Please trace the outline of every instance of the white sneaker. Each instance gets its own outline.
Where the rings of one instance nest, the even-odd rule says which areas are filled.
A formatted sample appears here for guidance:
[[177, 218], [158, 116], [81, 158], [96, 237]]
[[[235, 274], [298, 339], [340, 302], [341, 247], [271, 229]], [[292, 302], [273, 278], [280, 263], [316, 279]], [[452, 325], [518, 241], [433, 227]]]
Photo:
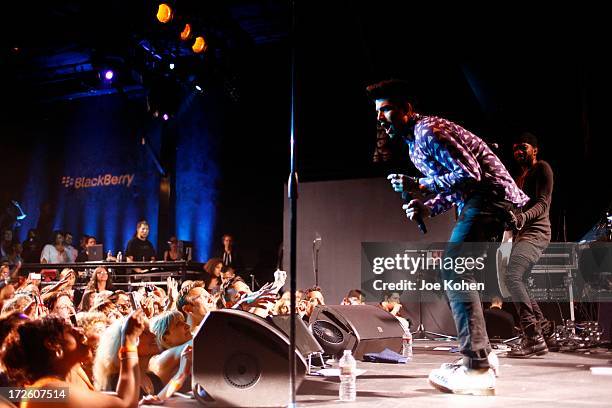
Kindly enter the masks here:
[[[488, 355], [488, 360], [490, 368], [492, 369], [496, 377], [499, 377], [501, 373], [499, 359], [496, 353], [492, 351]], [[442, 369], [448, 369], [454, 367], [463, 365], [463, 358], [461, 358], [456, 361], [452, 363], [444, 363], [439, 367]]]
[[465, 395], [470, 395], [491, 396], [495, 395], [495, 375], [491, 369], [470, 369], [462, 365], [460, 366], [453, 366], [433, 370], [429, 376], [429, 381], [432, 386], [444, 392]]

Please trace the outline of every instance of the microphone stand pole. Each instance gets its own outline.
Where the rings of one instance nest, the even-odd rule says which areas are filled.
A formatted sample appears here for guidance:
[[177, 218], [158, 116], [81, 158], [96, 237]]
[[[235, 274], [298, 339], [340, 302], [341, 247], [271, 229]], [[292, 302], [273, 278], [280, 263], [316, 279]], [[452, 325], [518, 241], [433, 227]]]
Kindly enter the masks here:
[[315, 286], [319, 287], [318, 275], [319, 277], [318, 270], [318, 263], [319, 249], [317, 245], [317, 241], [315, 239], [313, 242], [313, 266], [315, 281]]
[[316, 265], [315, 272], [315, 286], [319, 287], [317, 286], [319, 286], [318, 276], [319, 278], [318, 262], [319, 252], [319, 248], [316, 249], [315, 258]]
[[289, 370], [290, 376], [289, 380], [290, 396], [289, 407], [296, 407], [296, 360], [295, 356], [296, 344], [296, 320], [295, 316], [296, 304], [296, 299], [295, 295], [297, 288], [296, 260], [297, 250], [297, 210], [298, 188], [298, 177], [296, 167], [295, 113], [296, 91], [295, 68], [296, 37], [295, 28], [296, 21], [295, 12], [295, 0], [291, 0], [291, 96], [290, 129], [290, 173], [288, 183], [288, 198], [290, 202], [290, 312], [290, 327]]

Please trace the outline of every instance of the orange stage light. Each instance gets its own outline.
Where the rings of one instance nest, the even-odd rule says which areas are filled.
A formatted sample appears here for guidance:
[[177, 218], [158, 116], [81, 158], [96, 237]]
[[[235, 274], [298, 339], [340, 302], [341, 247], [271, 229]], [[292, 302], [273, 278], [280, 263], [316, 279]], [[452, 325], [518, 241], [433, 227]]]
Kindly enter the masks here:
[[188, 40], [191, 36], [192, 32], [191, 24], [187, 23], [184, 28], [182, 32], [180, 34], [180, 39], [184, 41]]
[[167, 4], [165, 3], [161, 3], [158, 8], [157, 14], [156, 16], [159, 22], [163, 23], [167, 23], [172, 20], [173, 15], [173, 11], [171, 7]]
[[192, 46], [192, 51], [196, 53], [200, 53], [205, 52], [208, 46], [206, 42], [202, 36], [197, 36]]

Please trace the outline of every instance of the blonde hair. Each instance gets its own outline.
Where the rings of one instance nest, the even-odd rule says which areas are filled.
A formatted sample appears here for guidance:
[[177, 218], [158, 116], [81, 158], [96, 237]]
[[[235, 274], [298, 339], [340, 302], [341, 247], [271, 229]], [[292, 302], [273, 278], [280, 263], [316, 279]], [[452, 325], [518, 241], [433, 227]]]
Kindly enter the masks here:
[[11, 312], [16, 311], [23, 312], [28, 305], [34, 300], [34, 297], [27, 293], [18, 293], [12, 298], [8, 299], [5, 301], [0, 314], [7, 314]]
[[109, 326], [100, 337], [100, 338], [93, 365], [93, 370], [94, 384], [97, 390], [106, 391], [115, 391], [109, 388], [113, 385], [110, 381], [113, 374], [119, 374], [119, 361], [118, 354], [121, 342], [121, 330], [125, 319], [119, 319]]
[[185, 287], [189, 285], [193, 284], [194, 281], [190, 280], [186, 280], [184, 281], [183, 281], [180, 288], [181, 290]]
[[[277, 315], [291, 314], [290, 313], [290, 299], [288, 299], [284, 296], [281, 297], [281, 298], [277, 300], [272, 310], [272, 314]], [[283, 307], [287, 307], [287, 311], [283, 311], [282, 309]], [[285, 292], [288, 293], [290, 292]]]
[[87, 333], [91, 329], [92, 329], [95, 324], [100, 322], [107, 326], [109, 325], [109, 319], [104, 313], [100, 312], [81, 312], [76, 315], [78, 326], [82, 328]]
[[169, 333], [169, 328], [178, 320], [183, 320], [184, 322], [184, 317], [182, 313], [176, 310], [172, 311], [168, 311], [164, 312], [157, 316], [151, 319], [149, 324], [150, 330], [155, 336], [157, 344], [161, 349], [166, 350], [174, 346], [169, 344], [164, 340], [164, 336]]

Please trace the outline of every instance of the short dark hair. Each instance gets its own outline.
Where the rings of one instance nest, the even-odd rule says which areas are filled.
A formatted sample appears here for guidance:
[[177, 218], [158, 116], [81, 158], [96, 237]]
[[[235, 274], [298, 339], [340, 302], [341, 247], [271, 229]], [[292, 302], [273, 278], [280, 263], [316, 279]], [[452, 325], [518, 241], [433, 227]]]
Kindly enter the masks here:
[[318, 286], [314, 285], [316, 286], [309, 287], [311, 288], [306, 289], [305, 294], [307, 295], [312, 292], [318, 292], [322, 293], [322, 288]]
[[362, 298], [365, 299], [365, 296], [361, 290], [357, 289], [352, 289], [348, 292], [347, 297], [348, 298], [349, 298], [353, 297], [358, 298], [361, 300]]
[[142, 220], [138, 222], [136, 227], [137, 231], [139, 229], [141, 225], [145, 225], [149, 227], [150, 227], [148, 222], [146, 220]]
[[389, 79], [374, 83], [366, 87], [366, 92], [369, 98], [373, 101], [380, 99], [388, 99], [395, 102], [408, 102], [414, 105], [413, 86], [406, 81], [397, 79]]
[[385, 291], [383, 292], [384, 298], [385, 300], [390, 298], [394, 293], [397, 293], [401, 298], [401, 296], [403, 292], [399, 290], [388, 290], [390, 291]]

